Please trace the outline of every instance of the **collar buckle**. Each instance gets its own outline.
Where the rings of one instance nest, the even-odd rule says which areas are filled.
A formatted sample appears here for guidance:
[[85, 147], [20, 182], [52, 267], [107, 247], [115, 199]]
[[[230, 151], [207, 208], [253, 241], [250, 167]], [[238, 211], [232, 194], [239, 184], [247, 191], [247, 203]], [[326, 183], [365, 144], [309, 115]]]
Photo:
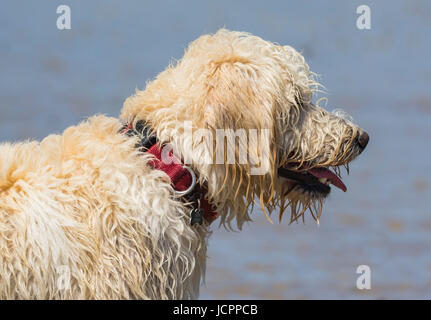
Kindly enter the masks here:
[[193, 191], [196, 185], [197, 181], [196, 176], [194, 172], [191, 168], [187, 166], [183, 166], [183, 168], [187, 170], [190, 173], [192, 180], [190, 185], [186, 190], [182, 191], [174, 190], [175, 194], [180, 197], [188, 194]]

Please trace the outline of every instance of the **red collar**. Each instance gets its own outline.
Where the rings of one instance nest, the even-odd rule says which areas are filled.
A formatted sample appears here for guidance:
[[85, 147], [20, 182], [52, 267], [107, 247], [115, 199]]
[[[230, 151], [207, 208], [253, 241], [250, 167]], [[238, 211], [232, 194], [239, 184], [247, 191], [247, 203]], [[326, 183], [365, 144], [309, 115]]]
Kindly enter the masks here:
[[[209, 202], [206, 197], [207, 191], [206, 187], [197, 183], [192, 170], [184, 165], [179, 161], [172, 161], [168, 164], [162, 161], [162, 149], [154, 136], [146, 125], [144, 121], [138, 121], [133, 129], [133, 123], [124, 126], [121, 132], [130, 136], [137, 135], [142, 138], [141, 143], [137, 146], [142, 148], [144, 152], [152, 154], [155, 158], [148, 162], [153, 168], [165, 172], [170, 178], [174, 190], [180, 194], [189, 191], [182, 197], [188, 202], [192, 202], [193, 208], [191, 211], [191, 224], [198, 223], [202, 224], [202, 215], [209, 225], [218, 217], [214, 207]], [[175, 156], [170, 151], [169, 155], [171, 159]]]

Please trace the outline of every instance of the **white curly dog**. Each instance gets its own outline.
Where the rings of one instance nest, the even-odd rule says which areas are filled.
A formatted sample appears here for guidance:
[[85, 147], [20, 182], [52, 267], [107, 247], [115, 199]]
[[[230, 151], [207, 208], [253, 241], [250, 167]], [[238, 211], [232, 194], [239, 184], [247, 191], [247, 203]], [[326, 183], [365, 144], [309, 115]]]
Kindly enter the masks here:
[[268, 217], [276, 209], [281, 219], [283, 212], [289, 208], [292, 222], [310, 212], [317, 221], [322, 211], [322, 201], [330, 191], [330, 185], [347, 190], [339, 176], [339, 166], [345, 166], [363, 151], [369, 140], [368, 134], [350, 121], [326, 111], [313, 102], [313, 94], [319, 86], [303, 57], [291, 47], [277, 45], [246, 33], [222, 30], [213, 35], [205, 35], [190, 44], [182, 59], [162, 72], [142, 90], [125, 100], [120, 120], [103, 116], [95, 116], [76, 126], [68, 128], [60, 135], [50, 135], [42, 141], [0, 145], [0, 299], [185, 299], [198, 297], [200, 284], [205, 272], [206, 244], [212, 220], [217, 220], [227, 228], [239, 228], [250, 219], [249, 213], [256, 199]]

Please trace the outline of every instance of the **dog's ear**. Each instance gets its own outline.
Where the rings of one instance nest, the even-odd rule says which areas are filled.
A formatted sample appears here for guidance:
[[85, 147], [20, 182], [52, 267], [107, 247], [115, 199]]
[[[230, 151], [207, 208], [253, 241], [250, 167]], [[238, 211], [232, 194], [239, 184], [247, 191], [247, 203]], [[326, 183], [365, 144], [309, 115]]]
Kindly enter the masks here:
[[[274, 129], [273, 100], [262, 87], [264, 81], [260, 78], [258, 68], [248, 58], [232, 54], [211, 63], [212, 69], [207, 83], [208, 87], [204, 110], [204, 120], [206, 127], [213, 130], [228, 129], [223, 131], [228, 141], [234, 142], [241, 138], [241, 131], [247, 135], [246, 139], [248, 163], [251, 174], [264, 174], [269, 172], [273, 166], [272, 150], [274, 146], [273, 135]], [[259, 168], [258, 172], [251, 168]]]

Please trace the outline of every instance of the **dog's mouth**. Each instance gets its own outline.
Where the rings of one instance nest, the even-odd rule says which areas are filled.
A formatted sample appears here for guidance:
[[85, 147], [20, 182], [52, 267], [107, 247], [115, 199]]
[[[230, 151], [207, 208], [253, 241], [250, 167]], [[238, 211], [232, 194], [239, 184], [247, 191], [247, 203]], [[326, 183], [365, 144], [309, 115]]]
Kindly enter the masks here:
[[330, 192], [331, 189], [330, 184], [346, 192], [347, 188], [341, 179], [339, 167], [334, 167], [333, 171], [326, 167], [318, 167], [307, 169], [296, 168], [292, 169], [294, 165], [280, 167], [278, 170], [278, 175], [295, 183], [290, 190], [296, 189], [297, 191], [314, 196], [327, 196]]

